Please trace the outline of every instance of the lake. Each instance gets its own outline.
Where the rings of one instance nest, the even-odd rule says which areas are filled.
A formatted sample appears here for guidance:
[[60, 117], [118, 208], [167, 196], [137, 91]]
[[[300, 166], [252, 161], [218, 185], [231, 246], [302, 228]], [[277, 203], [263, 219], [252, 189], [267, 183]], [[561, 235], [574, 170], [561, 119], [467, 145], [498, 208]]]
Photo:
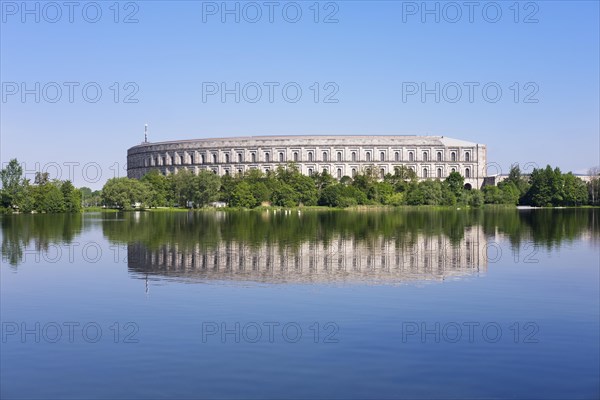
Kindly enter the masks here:
[[1, 216], [0, 316], [2, 321], [0, 398], [309, 398], [598, 398], [600, 394], [600, 209], [514, 209], [500, 208], [480, 210], [407, 209], [355, 211], [147, 212]]

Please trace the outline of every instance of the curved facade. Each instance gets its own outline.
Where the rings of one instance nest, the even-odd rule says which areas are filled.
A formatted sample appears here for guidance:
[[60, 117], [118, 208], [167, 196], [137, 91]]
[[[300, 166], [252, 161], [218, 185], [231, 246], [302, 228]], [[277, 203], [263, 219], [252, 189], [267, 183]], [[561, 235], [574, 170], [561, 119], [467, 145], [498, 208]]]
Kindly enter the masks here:
[[486, 145], [440, 136], [370, 136], [257, 136], [187, 140], [151, 143], [146, 142], [129, 149], [127, 159], [128, 178], [140, 178], [154, 168], [165, 174], [174, 173], [184, 168], [197, 172], [203, 169], [211, 170], [220, 175], [242, 173], [253, 168], [267, 172], [289, 163], [296, 163], [304, 175], [326, 171], [338, 179], [344, 176], [352, 176], [368, 168], [374, 168], [381, 176], [394, 172], [394, 167], [403, 165], [414, 170], [420, 179], [445, 179], [453, 170], [465, 177], [465, 183], [475, 188], [482, 187], [486, 166]]

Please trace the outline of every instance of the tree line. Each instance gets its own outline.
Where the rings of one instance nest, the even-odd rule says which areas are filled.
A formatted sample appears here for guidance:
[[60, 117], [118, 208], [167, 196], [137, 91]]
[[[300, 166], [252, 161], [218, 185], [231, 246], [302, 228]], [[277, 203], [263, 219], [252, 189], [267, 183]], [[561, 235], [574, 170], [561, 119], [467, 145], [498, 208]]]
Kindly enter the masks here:
[[5, 168], [0, 171], [0, 180], [2, 184], [0, 191], [0, 212], [6, 213], [16, 211], [24, 213], [39, 212], [49, 213], [80, 212], [82, 208], [82, 192], [78, 189], [68, 180], [63, 181], [55, 179], [51, 181], [48, 172], [36, 172], [33, 183], [23, 177], [23, 169], [16, 159], [12, 159]]
[[165, 176], [155, 169], [139, 180], [126, 178], [115, 178], [108, 181], [101, 192], [104, 205], [122, 209], [130, 208], [134, 205], [149, 207], [203, 207], [213, 202], [220, 201], [234, 208], [253, 208], [265, 205], [285, 207], [306, 206], [323, 206], [343, 208], [361, 205], [384, 205], [399, 206], [403, 205], [462, 206], [479, 207], [485, 204], [526, 205], [537, 206], [566, 206], [599, 205], [600, 175], [587, 184], [571, 173], [564, 174], [557, 168], [535, 169], [530, 176], [524, 176], [517, 165], [512, 167], [507, 178], [496, 186], [485, 186], [482, 190], [465, 188], [464, 177], [454, 171], [444, 180], [432, 179], [419, 181], [414, 171], [401, 165], [381, 179], [375, 170], [367, 168], [353, 178], [346, 176], [338, 180], [325, 171], [308, 176], [301, 174], [295, 163], [265, 173], [255, 168], [235, 176], [225, 175], [220, 177], [211, 171], [203, 170], [197, 175], [186, 169]]
[[546, 206], [567, 206], [600, 205], [600, 173], [587, 184], [571, 173], [562, 173], [559, 168], [549, 167], [536, 169], [528, 176], [523, 175], [517, 165], [512, 167], [507, 178], [496, 186], [491, 185], [478, 189], [465, 189], [464, 178], [457, 172], [453, 172], [444, 180], [435, 179], [419, 180], [412, 169], [400, 165], [381, 179], [374, 169], [367, 168], [352, 178], [347, 176], [338, 180], [325, 171], [308, 176], [301, 174], [297, 166], [293, 163], [265, 173], [255, 168], [235, 176], [225, 175], [220, 177], [211, 171], [203, 170], [196, 174], [186, 169], [165, 176], [155, 169], [139, 179], [121, 178], [110, 178], [99, 192], [86, 188], [76, 189], [70, 181], [50, 180], [47, 173], [36, 173], [33, 184], [23, 177], [23, 170], [15, 158], [0, 173], [2, 188], [0, 192], [2, 211], [37, 212], [56, 213], [81, 211], [82, 207], [101, 206], [118, 209], [169, 207], [202, 208], [218, 200], [233, 208], [254, 208], [264, 205], [284, 207], [309, 206], [322, 206], [342, 208], [364, 205], [416, 206], [420, 205], [443, 206], [468, 206], [476, 208], [486, 204]]

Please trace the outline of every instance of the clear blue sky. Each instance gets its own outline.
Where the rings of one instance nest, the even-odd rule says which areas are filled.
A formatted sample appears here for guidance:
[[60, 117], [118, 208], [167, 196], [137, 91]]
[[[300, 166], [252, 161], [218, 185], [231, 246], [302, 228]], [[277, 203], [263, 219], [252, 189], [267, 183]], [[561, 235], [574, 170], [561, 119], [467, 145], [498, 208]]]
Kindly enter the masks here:
[[[69, 177], [65, 163], [80, 163], [73, 167], [75, 185], [98, 188], [115, 173], [111, 165], [125, 166], [127, 149], [143, 140], [143, 125], [148, 122], [150, 141], [211, 137], [280, 134], [420, 134], [443, 135], [487, 144], [489, 162], [499, 163], [505, 173], [512, 162], [556, 165], [580, 173], [600, 163], [599, 88], [599, 2], [563, 1], [515, 2], [476, 2], [472, 11], [463, 3], [427, 2], [428, 9], [438, 8], [439, 14], [423, 14], [423, 2], [363, 1], [319, 2], [318, 24], [315, 20], [314, 2], [274, 2], [273, 23], [269, 22], [269, 7], [263, 0], [256, 3], [238, 2], [240, 23], [233, 14], [222, 15], [222, 2], [174, 1], [121, 2], [118, 17], [112, 2], [98, 2], [102, 14], [95, 24], [95, 4], [79, 1], [73, 10], [71, 24], [68, 6], [55, 7], [43, 2], [26, 2], [30, 10], [39, 7], [39, 23], [22, 9], [22, 2], [2, 2], [1, 45], [1, 163], [15, 157], [33, 169], [35, 161], [55, 176], [53, 162], [62, 166], [62, 179]], [[230, 90], [240, 81], [240, 103], [233, 96], [207, 95], [205, 82], [225, 83]], [[84, 182], [81, 167], [90, 162], [99, 163], [103, 174], [99, 182]], [[284, 100], [282, 86], [292, 81], [303, 90], [298, 103]], [[440, 102], [432, 95], [408, 94], [422, 83], [432, 90], [438, 81]], [[93, 81], [103, 90], [99, 101], [93, 104], [94, 86], [88, 86], [88, 101], [83, 97], [82, 86]], [[40, 103], [35, 102], [35, 93], [22, 96], [22, 84], [35, 92], [35, 82], [40, 82]], [[250, 81], [262, 86], [262, 97], [253, 104], [257, 89], [252, 84], [241, 90]], [[325, 95], [336, 90], [337, 103], [324, 102]], [[125, 97], [137, 88], [136, 103], [125, 103]], [[273, 103], [264, 82], [275, 82]], [[314, 103], [314, 81], [320, 86], [318, 102]], [[67, 82], [76, 82], [71, 103]], [[473, 102], [465, 82], [474, 82]], [[299, 8], [303, 12], [297, 23], [290, 22]], [[496, 87], [502, 89], [502, 96], [493, 104]], [[462, 97], [455, 103], [457, 85], [462, 88]], [[488, 93], [487, 101], [481, 89], [490, 82]], [[116, 104], [114, 82], [120, 85]], [[257, 8], [263, 15], [253, 24]], [[324, 23], [325, 18], [337, 19], [338, 23]], [[495, 3], [500, 5], [501, 17], [497, 17]], [[122, 23], [128, 16], [138, 23]], [[227, 2], [227, 7], [234, 10], [236, 2]], [[93, 181], [95, 167], [87, 170]], [[56, 84], [62, 88], [57, 102]], [[288, 98], [295, 96], [293, 85]]]

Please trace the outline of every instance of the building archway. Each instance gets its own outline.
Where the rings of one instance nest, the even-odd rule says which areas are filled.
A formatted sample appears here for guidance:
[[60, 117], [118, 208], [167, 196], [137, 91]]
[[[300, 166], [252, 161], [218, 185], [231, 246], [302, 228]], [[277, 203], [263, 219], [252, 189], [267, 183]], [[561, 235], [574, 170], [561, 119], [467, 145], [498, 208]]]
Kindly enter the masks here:
[[472, 188], [472, 185], [470, 183], [466, 183], [464, 186], [464, 189], [469, 190], [473, 189]]

